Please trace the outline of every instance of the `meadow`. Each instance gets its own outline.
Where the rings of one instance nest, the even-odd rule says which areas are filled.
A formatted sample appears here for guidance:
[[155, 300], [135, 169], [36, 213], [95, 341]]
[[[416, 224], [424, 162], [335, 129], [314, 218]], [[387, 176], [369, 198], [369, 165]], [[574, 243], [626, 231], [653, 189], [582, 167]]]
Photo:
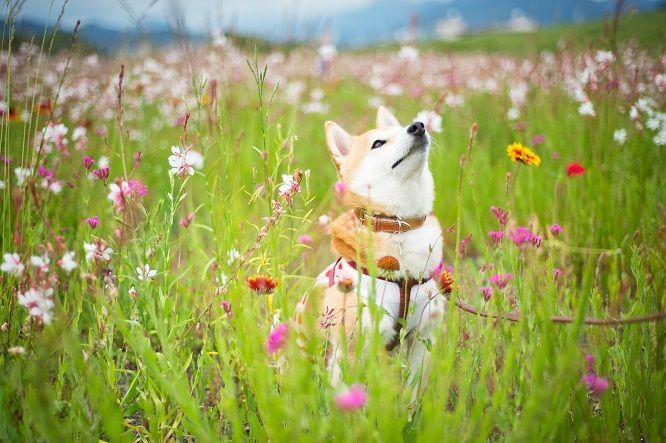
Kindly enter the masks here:
[[[629, 318], [666, 310], [666, 157], [666, 60], [664, 53], [626, 38], [614, 53], [601, 36], [586, 48], [563, 48], [526, 55], [450, 52], [434, 46], [337, 53], [331, 46], [279, 49], [258, 53], [240, 49], [221, 34], [202, 47], [144, 48], [133, 54], [100, 56], [67, 49], [49, 55], [50, 37], [14, 46], [7, 26], [3, 35], [0, 139], [2, 166], [0, 186], [2, 262], [0, 320], [0, 441], [498, 441], [662, 441], [666, 439], [666, 323], [661, 321], [611, 327], [585, 326], [582, 318]], [[333, 120], [355, 134], [372, 127], [378, 105], [390, 107], [402, 124], [423, 120], [434, 141], [429, 163], [436, 182], [435, 212], [445, 230], [444, 264], [456, 279], [444, 325], [432, 347], [432, 371], [420, 402], [410, 403], [405, 351], [386, 354], [372, 333], [370, 354], [344, 365], [344, 386], [333, 390], [328, 381], [316, 319], [311, 322], [307, 354], [297, 348], [290, 321], [296, 302], [312, 289], [313, 278], [334, 259], [325, 225], [342, 211], [336, 175], [324, 142], [324, 121]], [[455, 308], [456, 298], [495, 313], [520, 312], [518, 323], [477, 317]], [[515, 142], [525, 144], [541, 158], [538, 165], [513, 162], [506, 149]], [[352, 388], [362, 392], [360, 404], [346, 406], [340, 399]], [[573, 316], [573, 324], [551, 323], [553, 315]], [[274, 289], [249, 285], [259, 276]]]

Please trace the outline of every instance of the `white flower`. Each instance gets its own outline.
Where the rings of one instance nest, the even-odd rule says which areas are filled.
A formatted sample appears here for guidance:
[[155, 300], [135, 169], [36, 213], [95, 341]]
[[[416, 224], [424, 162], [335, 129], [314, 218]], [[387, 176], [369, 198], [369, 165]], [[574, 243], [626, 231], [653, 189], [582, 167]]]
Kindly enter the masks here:
[[100, 157], [97, 162], [97, 167], [101, 169], [109, 166], [110, 162], [109, 158], [106, 156], [100, 156]]
[[237, 249], [233, 248], [227, 252], [227, 256], [228, 258], [227, 263], [230, 265], [234, 263], [239, 257], [240, 259], [240, 253]]
[[437, 113], [433, 111], [425, 111], [425, 110], [418, 113], [415, 120], [424, 123], [427, 131], [440, 133], [442, 130], [442, 120], [441, 116]]
[[19, 255], [16, 253], [5, 253], [3, 257], [4, 257], [4, 262], [0, 265], [0, 269], [4, 272], [18, 276], [20, 276], [24, 270], [25, 266], [21, 263]]
[[88, 262], [93, 261], [110, 261], [113, 250], [100, 241], [96, 241], [95, 243], [84, 243], [84, 249], [86, 253], [86, 259]]
[[321, 226], [325, 226], [329, 224], [331, 220], [331, 218], [329, 215], [325, 214], [323, 215], [322, 215], [318, 218], [318, 222]]
[[193, 151], [190, 147], [186, 148], [182, 148], [178, 146], [172, 146], [171, 149], [172, 155], [168, 157], [168, 162], [171, 167], [170, 174], [174, 175], [178, 175], [182, 177], [186, 175], [194, 175], [194, 169], [203, 169], [203, 155], [197, 151]]
[[57, 263], [66, 273], [70, 273], [77, 267], [77, 263], [74, 260], [75, 252], [69, 251], [71, 252], [66, 252], [63, 256]]
[[661, 146], [662, 146], [666, 145], [666, 128], [662, 128], [653, 139], [653, 141], [656, 145]]
[[139, 267], [136, 268], [137, 273], [138, 275], [138, 279], [142, 281], [145, 280], [150, 280], [154, 278], [157, 274], [157, 270], [152, 270], [148, 264], [145, 264], [143, 268]]
[[284, 196], [294, 191], [297, 191], [300, 187], [299, 183], [295, 181], [293, 176], [288, 174], [282, 174], [283, 183], [279, 187], [279, 191], [280, 195]]
[[608, 51], [598, 50], [595, 57], [596, 62], [602, 65], [606, 66], [613, 62], [615, 60], [615, 56], [614, 55], [611, 51]]
[[49, 256], [45, 254], [41, 256], [31, 256], [30, 259], [30, 264], [43, 271], [48, 269], [50, 262]]
[[42, 188], [46, 189], [55, 194], [59, 194], [62, 191], [63, 187], [63, 182], [59, 180], [52, 181], [47, 179], [44, 179], [41, 184]]
[[328, 104], [318, 101], [309, 101], [311, 102], [304, 103], [301, 107], [302, 112], [306, 114], [320, 113], [324, 113], [328, 112], [329, 108]]
[[72, 135], [72, 140], [76, 141], [82, 138], [82, 137], [86, 137], [86, 128], [84, 127], [79, 126], [74, 129]]
[[520, 116], [520, 112], [518, 108], [512, 107], [507, 112], [507, 119], [513, 121], [517, 120]]
[[651, 118], [649, 118], [646, 123], [646, 126], [651, 130], [655, 131], [659, 129], [661, 123], [659, 119], [655, 117]]
[[4, 181], [5, 180], [0, 180], [0, 189], [5, 189], [6, 185]]
[[622, 128], [614, 131], [613, 137], [614, 141], [621, 145], [623, 145], [625, 142], [627, 138], [627, 133], [626, 129]]
[[18, 298], [19, 304], [27, 308], [31, 317], [38, 318], [42, 320], [44, 324], [49, 324], [53, 318], [53, 309], [55, 305], [52, 298], [53, 292], [53, 288], [41, 289], [32, 288], [24, 293], [19, 293]]
[[578, 113], [583, 116], [588, 116], [593, 117], [596, 115], [594, 109], [592, 102], [588, 101], [581, 104], [578, 109]]
[[17, 178], [17, 182], [18, 186], [23, 186], [31, 175], [33, 171], [29, 168], [20, 167], [16, 167], [14, 171]]
[[639, 117], [639, 113], [636, 107], [634, 106], [633, 105], [630, 109], [629, 115], [632, 120], [637, 120]]
[[337, 51], [335, 46], [331, 44], [324, 44], [318, 48], [318, 53], [319, 55], [323, 60], [330, 61], [337, 55]]
[[411, 62], [418, 60], [419, 54], [418, 50], [414, 47], [405, 45], [407, 46], [401, 46], [398, 56], [401, 59], [406, 61]]

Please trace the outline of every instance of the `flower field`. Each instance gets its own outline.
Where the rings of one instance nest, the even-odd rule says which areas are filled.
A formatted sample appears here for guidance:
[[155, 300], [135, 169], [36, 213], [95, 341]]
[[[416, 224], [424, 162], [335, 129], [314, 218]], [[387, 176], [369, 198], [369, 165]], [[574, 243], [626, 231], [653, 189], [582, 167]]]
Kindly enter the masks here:
[[[138, 50], [135, 54], [95, 55], [72, 48], [49, 54], [50, 35], [32, 44], [14, 44], [7, 29], [3, 36], [0, 124], [1, 291], [0, 318], [0, 441], [246, 441], [663, 441], [666, 437], [666, 321], [653, 321], [617, 326], [585, 325], [583, 318], [619, 319], [649, 315], [666, 310], [666, 56], [626, 40], [615, 51], [602, 37], [589, 49], [562, 48], [526, 57], [477, 52], [455, 53], [418, 46], [348, 52], [327, 45], [257, 52], [242, 50], [221, 34], [202, 46]], [[455, 277], [444, 326], [431, 346], [432, 366], [423, 395], [413, 402], [405, 350], [384, 353], [376, 330], [368, 338], [370, 352], [343, 364], [344, 387], [331, 388], [317, 318], [309, 322], [305, 353], [298, 348], [292, 318], [297, 301], [313, 291], [313, 279], [334, 260], [326, 225], [345, 210], [339, 201], [346, 188], [338, 180], [324, 140], [324, 122], [332, 119], [353, 134], [372, 128], [379, 105], [390, 107], [403, 125], [422, 120], [434, 141], [429, 160], [436, 187], [435, 212], [444, 230], [444, 267]], [[476, 316], [455, 307], [456, 299], [486, 311], [520, 317], [518, 322]], [[552, 316], [571, 316], [571, 323], [554, 323]]]

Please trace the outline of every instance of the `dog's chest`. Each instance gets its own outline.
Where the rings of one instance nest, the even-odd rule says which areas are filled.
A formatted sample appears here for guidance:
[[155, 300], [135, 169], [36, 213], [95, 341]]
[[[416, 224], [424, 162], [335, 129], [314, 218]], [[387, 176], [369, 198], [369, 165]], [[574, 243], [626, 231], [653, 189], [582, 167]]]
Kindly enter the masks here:
[[405, 273], [414, 278], [427, 277], [438, 265], [442, 259], [442, 241], [441, 230], [438, 223], [434, 220], [429, 220], [421, 228], [398, 234], [380, 233], [389, 249], [394, 251], [394, 256], [398, 259], [400, 266], [400, 273], [403, 277]]

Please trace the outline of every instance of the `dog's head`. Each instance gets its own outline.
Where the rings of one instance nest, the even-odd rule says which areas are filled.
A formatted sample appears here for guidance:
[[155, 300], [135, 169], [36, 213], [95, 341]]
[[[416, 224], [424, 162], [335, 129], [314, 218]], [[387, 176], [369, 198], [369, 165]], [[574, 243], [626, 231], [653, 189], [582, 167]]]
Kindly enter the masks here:
[[326, 140], [334, 163], [341, 179], [346, 186], [345, 201], [352, 206], [368, 208], [376, 212], [403, 217], [427, 215], [431, 212], [434, 198], [433, 179], [428, 167], [428, 155], [430, 148], [430, 137], [422, 122], [414, 122], [404, 128], [393, 115], [384, 107], [379, 107], [377, 114], [377, 127], [357, 136], [352, 136], [334, 122], [329, 121], [325, 123]]

